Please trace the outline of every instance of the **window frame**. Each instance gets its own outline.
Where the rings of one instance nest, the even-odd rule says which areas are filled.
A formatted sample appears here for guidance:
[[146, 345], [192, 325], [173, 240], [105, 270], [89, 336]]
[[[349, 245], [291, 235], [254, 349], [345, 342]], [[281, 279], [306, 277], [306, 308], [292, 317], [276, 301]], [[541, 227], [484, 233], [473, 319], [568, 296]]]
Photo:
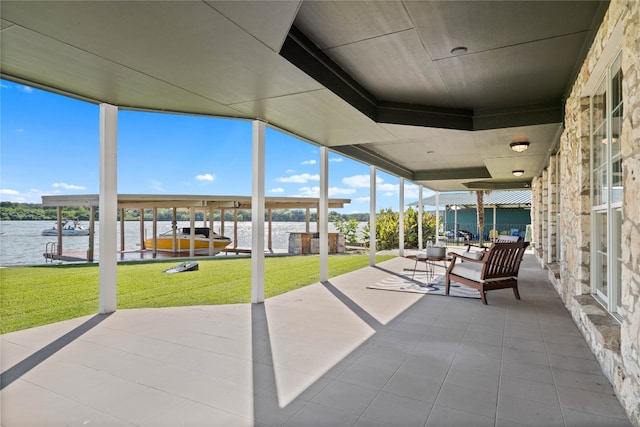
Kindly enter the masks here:
[[[623, 94], [619, 92], [619, 103], [613, 106], [613, 84], [616, 77], [621, 71], [620, 60], [622, 51], [618, 50], [606, 67], [594, 91], [590, 95], [590, 165], [589, 169], [590, 195], [591, 251], [590, 289], [596, 300], [601, 304], [617, 319], [621, 319], [622, 309], [619, 303], [621, 298], [621, 247], [622, 197], [614, 196], [614, 173], [622, 173], [621, 165], [622, 157], [617, 145], [615, 154], [613, 148], [613, 144], [621, 144], [620, 134], [613, 131], [614, 112], [623, 110], [624, 103]], [[604, 120], [596, 123], [595, 113], [600, 112], [594, 102], [602, 88], [605, 92], [604, 98], [597, 101], [604, 101]], [[599, 285], [606, 281], [606, 294]], [[616, 172], [614, 164], [619, 166]], [[622, 195], [624, 191], [623, 185], [621, 189]], [[606, 219], [602, 221], [603, 214]]]

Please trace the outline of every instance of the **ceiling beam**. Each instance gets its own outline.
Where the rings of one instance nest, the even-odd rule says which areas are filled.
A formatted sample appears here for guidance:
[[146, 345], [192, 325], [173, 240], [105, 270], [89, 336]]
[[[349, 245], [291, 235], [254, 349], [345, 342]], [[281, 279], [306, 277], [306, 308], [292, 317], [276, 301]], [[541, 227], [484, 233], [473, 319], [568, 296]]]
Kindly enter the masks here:
[[310, 76], [371, 119], [375, 121], [377, 114], [377, 99], [343, 70], [298, 29], [292, 25], [279, 54], [304, 72]]
[[471, 190], [504, 190], [525, 189], [529, 189], [531, 186], [531, 180], [519, 181], [504, 181], [500, 182], [486, 181], [478, 181], [463, 183], [465, 186]]
[[490, 178], [492, 177], [486, 167], [482, 166], [483, 167], [474, 167], [454, 169], [439, 169], [420, 171], [415, 172], [413, 177], [415, 181], [431, 181], [454, 180], [469, 179], [486, 178]]
[[409, 125], [460, 130], [474, 130], [474, 119], [472, 110], [444, 108], [422, 105], [402, 103], [379, 102], [377, 108], [377, 123], [384, 123]]
[[429, 105], [389, 102], [378, 99], [330, 58], [297, 28], [292, 26], [280, 52], [280, 55], [365, 115], [378, 123], [385, 123], [470, 131], [474, 131], [563, 122], [563, 101], [559, 100], [539, 105], [513, 106], [494, 109], [475, 110], [447, 108]]
[[409, 170], [370, 150], [361, 145], [355, 145], [348, 145], [332, 147], [331, 150], [365, 163], [369, 165], [373, 165], [389, 173], [412, 181], [415, 175]]
[[502, 108], [475, 110], [473, 116], [473, 131], [496, 129], [543, 124], [562, 123], [563, 121], [564, 106], [562, 100], [554, 102], [532, 105]]

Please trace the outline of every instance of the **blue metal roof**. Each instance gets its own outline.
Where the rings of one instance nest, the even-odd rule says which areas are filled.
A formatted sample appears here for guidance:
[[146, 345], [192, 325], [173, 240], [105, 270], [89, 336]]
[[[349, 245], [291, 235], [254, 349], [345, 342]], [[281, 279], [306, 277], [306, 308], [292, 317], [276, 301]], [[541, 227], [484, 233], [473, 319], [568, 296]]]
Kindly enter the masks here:
[[[493, 207], [494, 205], [498, 207], [531, 207], [531, 190], [510, 190], [508, 191], [494, 191], [484, 195], [484, 203], [485, 207]], [[462, 192], [444, 192], [439, 194], [439, 205], [441, 208], [447, 206], [476, 207], [476, 191], [464, 191]], [[436, 194], [429, 197], [423, 198], [423, 206], [436, 206]], [[418, 202], [414, 202], [409, 205], [417, 206]]]

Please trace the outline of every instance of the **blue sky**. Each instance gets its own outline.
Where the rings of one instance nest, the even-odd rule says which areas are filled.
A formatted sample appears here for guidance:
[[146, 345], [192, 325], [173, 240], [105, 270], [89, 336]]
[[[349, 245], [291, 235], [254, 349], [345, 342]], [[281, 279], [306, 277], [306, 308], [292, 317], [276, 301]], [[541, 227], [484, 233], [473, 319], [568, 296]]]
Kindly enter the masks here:
[[[176, 194], [251, 195], [251, 121], [120, 110], [118, 118], [118, 192], [125, 194]], [[40, 203], [42, 195], [65, 194], [97, 194], [99, 190], [99, 106], [92, 104], [0, 79], [0, 201]], [[319, 197], [319, 147], [271, 128], [267, 128], [265, 151], [266, 157], [265, 192], [266, 196], [288, 196]], [[369, 212], [369, 166], [329, 151], [329, 197], [352, 199], [340, 213]], [[399, 178], [377, 170], [376, 212], [388, 208], [398, 210]], [[418, 195], [418, 186], [405, 180], [405, 204], [416, 202]], [[424, 197], [433, 193], [425, 188]]]

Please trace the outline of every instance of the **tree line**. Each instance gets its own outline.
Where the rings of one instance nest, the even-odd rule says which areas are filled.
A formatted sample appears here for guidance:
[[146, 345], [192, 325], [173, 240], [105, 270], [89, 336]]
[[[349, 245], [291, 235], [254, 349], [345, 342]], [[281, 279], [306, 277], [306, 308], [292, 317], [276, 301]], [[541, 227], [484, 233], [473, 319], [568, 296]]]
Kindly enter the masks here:
[[[0, 202], [0, 220], [57, 220], [57, 208], [38, 204], [7, 202]], [[273, 221], [282, 222], [306, 222], [306, 210], [294, 209], [273, 209], [271, 217]], [[68, 220], [90, 221], [91, 212], [89, 208], [82, 206], [62, 207], [62, 218]], [[342, 219], [348, 221], [353, 219], [358, 222], [365, 222], [369, 220], [369, 215], [360, 213], [350, 214], [342, 214], [331, 210], [328, 219], [332, 222], [338, 219]], [[169, 208], [157, 208], [157, 219], [161, 221], [171, 221], [173, 217], [173, 210]], [[124, 209], [124, 221], [139, 221], [141, 213], [139, 209]], [[251, 221], [251, 210], [237, 210], [237, 221]], [[190, 221], [190, 215], [188, 210], [177, 210], [176, 215], [177, 221]], [[234, 216], [233, 210], [224, 210], [224, 221], [234, 221]], [[153, 219], [151, 209], [144, 209], [144, 219], [149, 221]], [[204, 211], [195, 211], [195, 221], [203, 221]], [[214, 210], [214, 221], [221, 221], [221, 214], [219, 210]], [[310, 214], [310, 221], [315, 222], [317, 218], [316, 212], [312, 210]], [[268, 220], [268, 212], [265, 212], [265, 220]], [[96, 209], [96, 219], [98, 219], [98, 209]], [[120, 211], [118, 211], [118, 219], [120, 219]]]

